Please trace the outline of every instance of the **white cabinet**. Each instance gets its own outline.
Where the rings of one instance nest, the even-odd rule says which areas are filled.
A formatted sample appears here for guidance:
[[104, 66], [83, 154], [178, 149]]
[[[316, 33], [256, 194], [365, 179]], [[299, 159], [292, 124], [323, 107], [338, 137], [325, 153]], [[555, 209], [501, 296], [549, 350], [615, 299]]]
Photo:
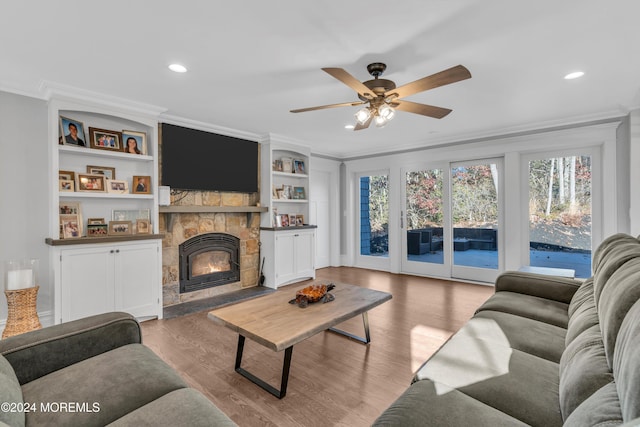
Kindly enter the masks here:
[[309, 226], [296, 229], [261, 229], [261, 241], [263, 246], [270, 250], [263, 250], [264, 262], [265, 286], [276, 288], [282, 285], [315, 277], [315, 227]]
[[125, 311], [141, 319], [152, 317], [161, 317], [162, 311], [159, 283], [161, 265], [160, 240], [150, 242], [122, 242], [111, 244], [73, 245], [69, 247], [55, 247], [59, 259], [55, 265], [56, 323], [69, 321], [96, 314], [112, 311]]

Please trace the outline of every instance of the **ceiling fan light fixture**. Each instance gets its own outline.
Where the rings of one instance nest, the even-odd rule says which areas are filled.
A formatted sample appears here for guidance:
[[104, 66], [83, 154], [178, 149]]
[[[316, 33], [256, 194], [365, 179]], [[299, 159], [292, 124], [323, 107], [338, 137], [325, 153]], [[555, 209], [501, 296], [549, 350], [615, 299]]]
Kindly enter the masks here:
[[384, 118], [386, 122], [392, 120], [395, 115], [395, 110], [387, 104], [382, 104], [378, 109], [378, 116]]
[[367, 108], [363, 108], [356, 112], [355, 117], [358, 123], [362, 125], [364, 125], [370, 117], [371, 115], [371, 111]]
[[375, 118], [375, 123], [376, 127], [381, 128], [385, 126], [387, 123], [388, 121], [389, 120], [379, 115], [376, 115]]

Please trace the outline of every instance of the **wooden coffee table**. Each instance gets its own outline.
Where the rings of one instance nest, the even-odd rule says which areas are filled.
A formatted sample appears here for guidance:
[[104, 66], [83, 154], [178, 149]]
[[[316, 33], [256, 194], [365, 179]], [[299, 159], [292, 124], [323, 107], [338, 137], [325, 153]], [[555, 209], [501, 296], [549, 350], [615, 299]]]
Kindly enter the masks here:
[[[236, 371], [278, 398], [283, 398], [286, 393], [292, 354], [294, 345], [320, 332], [327, 330], [341, 334], [365, 344], [369, 344], [370, 336], [367, 311], [391, 299], [391, 294], [347, 284], [334, 282], [336, 286], [331, 292], [336, 299], [328, 303], [311, 303], [306, 309], [287, 302], [295, 297], [296, 291], [307, 286], [288, 286], [271, 294], [217, 309], [209, 312], [208, 317], [215, 322], [226, 326], [239, 334], [235, 366]], [[276, 352], [285, 350], [280, 389], [274, 387], [242, 368], [241, 364], [245, 339], [248, 338]], [[334, 326], [360, 314], [363, 316], [365, 334], [364, 338], [334, 328]], [[316, 281], [312, 283], [328, 283]]]

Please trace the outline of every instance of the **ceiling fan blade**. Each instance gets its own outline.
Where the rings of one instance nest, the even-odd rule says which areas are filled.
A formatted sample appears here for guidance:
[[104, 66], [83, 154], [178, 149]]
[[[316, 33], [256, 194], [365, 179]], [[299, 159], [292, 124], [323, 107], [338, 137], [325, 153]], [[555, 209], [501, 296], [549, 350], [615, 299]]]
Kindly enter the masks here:
[[334, 104], [312, 107], [290, 110], [290, 112], [295, 113], [297, 113], [317, 110], [333, 108], [351, 106], [355, 106], [360, 105], [365, 103], [365, 101], [355, 101], [353, 102], [349, 102]]
[[350, 87], [360, 95], [367, 99], [371, 99], [376, 96], [370, 89], [342, 68], [322, 68], [322, 70], [329, 74], [333, 77]]
[[434, 118], [440, 119], [444, 117], [449, 114], [452, 110], [450, 109], [439, 107], [402, 100], [397, 100], [393, 102], [392, 101], [391, 106], [398, 110], [422, 115]]
[[368, 128], [371, 123], [373, 120], [373, 115], [371, 115], [364, 124], [356, 123], [355, 128], [354, 126], [354, 131], [362, 130]]
[[467, 68], [461, 65], [457, 65], [457, 66], [423, 78], [388, 91], [385, 93], [385, 97], [394, 96], [397, 98], [402, 98], [424, 91], [471, 78], [471, 74]]

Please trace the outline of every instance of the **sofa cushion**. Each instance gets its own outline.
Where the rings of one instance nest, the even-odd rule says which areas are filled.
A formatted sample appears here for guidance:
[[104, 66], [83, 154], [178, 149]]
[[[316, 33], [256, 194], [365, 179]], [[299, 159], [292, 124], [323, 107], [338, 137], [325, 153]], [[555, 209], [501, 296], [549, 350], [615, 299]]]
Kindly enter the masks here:
[[133, 426], [140, 427], [147, 426], [152, 427], [164, 425], [169, 426], [207, 427], [212, 426], [220, 427], [237, 425], [214, 406], [200, 392], [190, 388], [182, 388], [169, 393], [141, 407], [108, 425], [112, 427], [124, 427]]
[[497, 311], [485, 310], [478, 313], [459, 330], [458, 334], [491, 341], [558, 363], [562, 355], [564, 348], [566, 330], [557, 326], [524, 317]]
[[599, 326], [595, 324], [593, 327], [585, 331], [569, 344], [562, 356], [560, 363], [560, 382], [559, 391], [560, 407], [565, 421], [569, 416], [580, 404], [603, 386], [613, 381], [613, 375], [608, 366], [605, 354], [603, 341]]
[[568, 346], [575, 338], [588, 329], [596, 325], [599, 325], [599, 319], [594, 298], [592, 293], [591, 298], [586, 298], [574, 311], [569, 319], [567, 329], [565, 340], [565, 345]]
[[[4, 404], [13, 405], [17, 405], [23, 403], [22, 391], [14, 370], [8, 361], [2, 356], [0, 356], [0, 402]], [[0, 410], [0, 421], [12, 426], [25, 426], [25, 417], [24, 412], [7, 410]], [[10, 405], [9, 408], [12, 409]]]
[[611, 382], [601, 388], [576, 408], [566, 420], [563, 427], [607, 426], [605, 427], [621, 425], [623, 421], [617, 392], [615, 383]]
[[624, 265], [626, 265], [629, 261], [640, 258], [640, 241], [634, 238], [629, 238], [625, 239], [621, 238], [621, 240], [618, 244], [611, 247], [601, 258], [598, 268], [594, 274], [594, 294], [597, 306], [600, 304], [599, 300], [602, 293], [607, 285], [610, 281], [615, 284], [615, 280], [611, 280], [612, 276], [615, 273]]
[[597, 301], [597, 306], [606, 354], [610, 369], [613, 364], [613, 355], [617, 336], [621, 325], [628, 311], [640, 297], [640, 258], [635, 258], [628, 261], [617, 269], [611, 276], [610, 283], [603, 290], [600, 297], [600, 301]]
[[593, 294], [593, 276], [584, 281], [575, 293], [572, 298], [568, 308], [568, 314], [570, 318], [575, 314], [576, 310], [582, 307], [583, 304], [588, 301], [592, 301], [594, 299]]
[[456, 334], [428, 360], [416, 374], [417, 381], [427, 379], [436, 383], [436, 392], [443, 393], [450, 389], [455, 389], [481, 402], [507, 414], [523, 422], [534, 425], [557, 426], [562, 425], [558, 393], [559, 387], [558, 364], [491, 341], [484, 340]]
[[49, 413], [40, 411], [26, 414], [27, 423], [34, 425], [62, 425], [103, 426], [153, 401], [170, 392], [187, 386], [177, 373], [145, 346], [138, 344], [129, 344], [71, 365], [23, 385], [22, 390], [25, 401], [39, 403], [64, 402], [73, 402], [86, 403], [91, 410], [96, 403], [99, 407], [99, 411], [57, 412], [54, 421]]
[[568, 304], [539, 297], [506, 291], [500, 291], [491, 296], [477, 311], [489, 310], [505, 312], [547, 323], [564, 328], [566, 328], [568, 323]]
[[632, 247], [640, 242], [639, 240], [627, 234], [621, 233], [617, 233], [606, 238], [601, 242], [593, 253], [592, 262], [592, 269], [594, 273], [594, 277], [599, 272], [603, 263], [613, 257], [618, 257], [621, 252], [625, 252], [628, 248]]
[[428, 380], [422, 380], [411, 385], [372, 425], [379, 427], [417, 427], [450, 425], [483, 427], [516, 426], [525, 426], [526, 424], [496, 409], [453, 389], [442, 392], [443, 386], [439, 384], [436, 391], [436, 384]]
[[640, 301], [637, 301], [629, 311], [622, 324], [616, 343], [613, 370], [620, 399], [621, 409], [625, 421], [640, 417]]

